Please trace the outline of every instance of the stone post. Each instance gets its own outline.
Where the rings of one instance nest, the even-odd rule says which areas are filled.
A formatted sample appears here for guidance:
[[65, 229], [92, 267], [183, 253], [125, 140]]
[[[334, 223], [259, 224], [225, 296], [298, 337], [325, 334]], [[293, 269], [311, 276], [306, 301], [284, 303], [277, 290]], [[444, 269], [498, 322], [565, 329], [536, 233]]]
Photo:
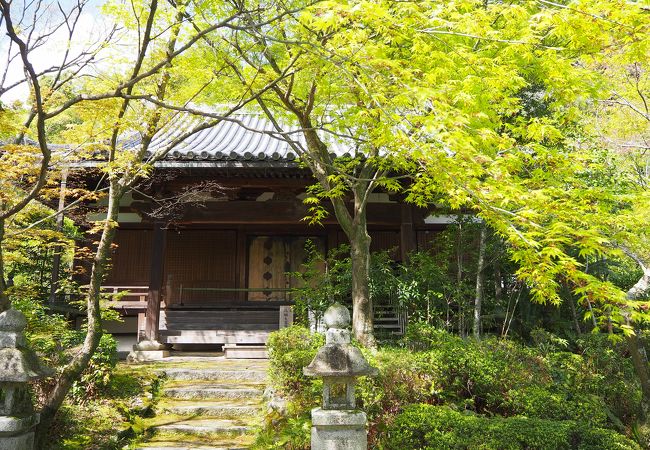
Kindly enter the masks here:
[[350, 345], [350, 333], [349, 328], [351, 321], [348, 309], [341, 304], [333, 304], [324, 314], [324, 322], [327, 329], [325, 346], [320, 348], [310, 365], [303, 369], [306, 376], [323, 377], [323, 407], [312, 409], [312, 425], [311, 446], [312, 450], [367, 450], [366, 414], [356, 409], [355, 390], [356, 377], [367, 375], [374, 376], [378, 370], [370, 366], [363, 356], [359, 349]]
[[0, 313], [0, 450], [32, 450], [34, 446], [34, 428], [39, 422], [39, 415], [34, 412], [29, 389], [28, 383], [46, 375], [47, 371], [43, 368], [35, 355], [26, 349], [25, 344], [24, 329], [26, 325], [26, 319], [22, 313], [14, 309], [10, 309]]

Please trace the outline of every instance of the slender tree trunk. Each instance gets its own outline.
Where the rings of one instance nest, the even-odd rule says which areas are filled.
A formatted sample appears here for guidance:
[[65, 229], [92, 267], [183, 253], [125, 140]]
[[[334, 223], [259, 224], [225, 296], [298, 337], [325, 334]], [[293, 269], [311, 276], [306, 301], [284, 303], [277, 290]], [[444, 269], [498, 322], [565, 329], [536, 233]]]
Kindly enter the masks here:
[[371, 239], [364, 224], [363, 226], [355, 226], [350, 237], [351, 251], [352, 275], [352, 292], [353, 318], [352, 331], [357, 340], [365, 346], [373, 348], [376, 345], [373, 330], [373, 307], [369, 292], [370, 254], [370, 245]]
[[636, 333], [626, 338], [627, 349], [629, 353], [638, 379], [641, 386], [642, 394], [641, 406], [642, 420], [647, 422], [648, 415], [650, 412], [650, 376], [648, 370], [648, 361], [641, 349], [641, 342]]
[[476, 284], [474, 307], [473, 334], [476, 339], [480, 339], [481, 331], [481, 316], [483, 297], [485, 276], [484, 272], [486, 239], [487, 231], [485, 226], [481, 226], [479, 246], [479, 251], [477, 267]]
[[495, 298], [496, 304], [500, 304], [503, 297], [503, 282], [501, 274], [501, 268], [499, 262], [494, 262], [494, 276]]
[[582, 333], [578, 317], [575, 303], [572, 298], [569, 298], [568, 302], [570, 306], [573, 321], [576, 332], [579, 335], [583, 334]]
[[[59, 283], [61, 255], [64, 249], [62, 245], [56, 245], [54, 248], [54, 252], [52, 264], [50, 288], [49, 302], [53, 304], [56, 300], [56, 295]], [[64, 218], [63, 211], [65, 207], [65, 199], [67, 180], [67, 170], [63, 170], [61, 176], [59, 200], [56, 219], [56, 228], [59, 233], [63, 230]]]
[[[642, 399], [641, 404], [642, 420], [646, 423], [650, 409], [650, 373], [648, 369], [648, 362], [646, 353], [641, 341], [638, 337], [638, 330], [635, 330], [635, 334], [628, 336], [626, 340], [627, 348], [630, 354], [636, 374], [642, 389]], [[627, 299], [634, 300], [642, 296], [650, 290], [650, 270], [645, 263], [635, 258], [643, 271], [643, 275], [632, 288], [627, 291]], [[626, 315], [627, 325], [634, 326], [634, 323], [630, 320], [629, 315]]]
[[59, 375], [54, 386], [48, 395], [41, 413], [41, 421], [37, 430], [37, 443], [36, 448], [43, 448], [47, 438], [48, 431], [57, 412], [75, 380], [79, 379], [80, 375], [86, 368], [100, 341], [103, 332], [101, 320], [100, 297], [100, 291], [114, 238], [122, 189], [116, 181], [111, 181], [107, 211], [107, 219], [104, 224], [100, 240], [94, 255], [87, 296], [87, 332], [81, 349]]
[[456, 258], [457, 260], [457, 274], [456, 299], [458, 306], [458, 332], [460, 336], [464, 337], [465, 333], [464, 318], [464, 299], [461, 298], [463, 269], [462, 238], [462, 224], [459, 223], [458, 227], [457, 238]]
[[7, 288], [5, 277], [4, 262], [3, 246], [4, 242], [5, 222], [4, 218], [0, 218], [0, 312], [2, 312], [9, 309], [11, 305], [10, 300], [6, 292]]

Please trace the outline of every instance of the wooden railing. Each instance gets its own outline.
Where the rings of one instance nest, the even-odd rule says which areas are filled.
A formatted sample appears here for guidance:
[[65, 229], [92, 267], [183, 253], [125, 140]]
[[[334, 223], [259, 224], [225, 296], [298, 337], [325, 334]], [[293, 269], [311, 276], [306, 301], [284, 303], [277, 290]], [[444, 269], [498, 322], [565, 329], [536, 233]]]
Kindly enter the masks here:
[[110, 295], [117, 296], [121, 294], [118, 301], [129, 300], [133, 301], [134, 298], [137, 298], [137, 301], [146, 302], [148, 295], [148, 286], [102, 286], [101, 289], [102, 294], [106, 294]]
[[107, 304], [111, 307], [117, 309], [130, 308], [139, 309], [146, 308], [148, 297], [148, 286], [123, 286], [102, 286], [101, 291], [102, 295], [111, 297]]
[[[263, 292], [287, 294], [291, 292], [292, 288], [234, 288], [212, 287], [186, 287], [181, 284], [178, 289], [178, 298], [174, 298], [174, 303], [183, 305], [185, 300], [188, 300], [188, 294], [193, 292], [202, 293], [208, 293], [209, 292], [218, 294], [223, 293], [233, 293], [238, 294], [242, 293], [246, 294], [248, 293]], [[279, 302], [286, 301], [285, 299], [268, 299], [272, 302]]]

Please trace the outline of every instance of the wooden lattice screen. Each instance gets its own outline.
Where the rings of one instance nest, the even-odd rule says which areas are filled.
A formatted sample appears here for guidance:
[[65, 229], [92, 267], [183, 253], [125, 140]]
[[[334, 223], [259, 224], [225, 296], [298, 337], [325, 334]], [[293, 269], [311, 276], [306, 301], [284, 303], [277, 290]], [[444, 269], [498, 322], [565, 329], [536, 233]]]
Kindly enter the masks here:
[[212, 301], [233, 300], [237, 295], [233, 292], [214, 291], [210, 288], [235, 288], [237, 284], [237, 235], [235, 230], [191, 230], [173, 231], [169, 230], [167, 236], [167, 244], [165, 262], [165, 290], [168, 304], [186, 304], [207, 303]]
[[114, 248], [111, 258], [111, 267], [107, 278], [103, 285], [148, 286], [151, 262], [152, 230], [139, 230], [119, 229], [116, 234]]

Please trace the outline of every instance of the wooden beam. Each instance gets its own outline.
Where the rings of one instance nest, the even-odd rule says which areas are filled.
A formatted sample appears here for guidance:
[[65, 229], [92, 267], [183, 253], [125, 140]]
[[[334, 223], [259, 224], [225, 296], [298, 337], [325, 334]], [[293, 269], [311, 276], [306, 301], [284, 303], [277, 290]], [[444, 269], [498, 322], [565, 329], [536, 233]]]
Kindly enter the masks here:
[[[238, 225], [263, 224], [297, 224], [304, 223], [304, 219], [307, 215], [307, 207], [299, 201], [272, 201], [261, 202], [236, 200], [238, 201], [208, 202], [199, 207], [187, 207], [177, 224], [196, 224], [200, 223]], [[375, 203], [367, 206], [369, 225], [400, 227], [401, 205], [396, 203]], [[323, 221], [323, 225], [337, 225], [335, 214], [331, 214]], [[145, 211], [146, 206], [134, 203], [132, 207], [133, 211], [137, 211], [138, 207]], [[324, 204], [326, 209], [331, 209], [330, 205]]]
[[159, 337], [159, 324], [161, 293], [163, 281], [163, 270], [166, 241], [166, 231], [163, 227], [162, 223], [158, 222], [154, 224], [154, 232], [152, 244], [151, 265], [147, 303], [145, 330], [145, 339], [152, 341], [157, 341]]

